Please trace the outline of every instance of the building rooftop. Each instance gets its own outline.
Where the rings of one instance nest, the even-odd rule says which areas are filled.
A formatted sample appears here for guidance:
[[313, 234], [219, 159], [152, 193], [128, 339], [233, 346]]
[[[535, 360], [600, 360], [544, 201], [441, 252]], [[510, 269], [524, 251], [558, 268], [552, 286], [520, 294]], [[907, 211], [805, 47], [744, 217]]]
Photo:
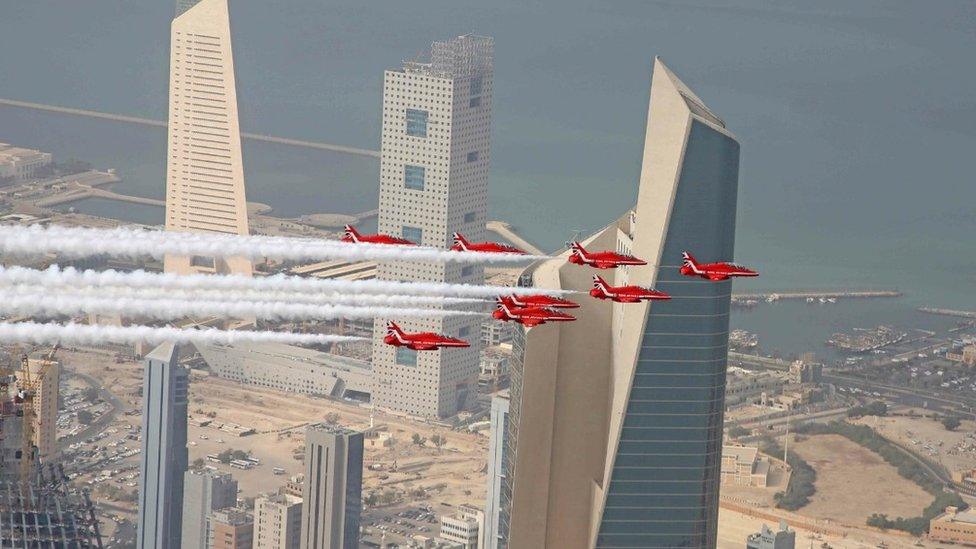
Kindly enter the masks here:
[[976, 525], [976, 511], [971, 508], [962, 511], [958, 511], [955, 507], [948, 507], [945, 513], [936, 518], [935, 520], [943, 522], [957, 522]]
[[468, 77], [491, 70], [493, 63], [493, 53], [494, 43], [493, 38], [471, 34], [459, 36], [445, 41], [436, 41], [432, 43], [429, 53], [429, 60], [417, 59], [413, 61], [405, 61], [403, 65], [403, 72], [451, 79]]

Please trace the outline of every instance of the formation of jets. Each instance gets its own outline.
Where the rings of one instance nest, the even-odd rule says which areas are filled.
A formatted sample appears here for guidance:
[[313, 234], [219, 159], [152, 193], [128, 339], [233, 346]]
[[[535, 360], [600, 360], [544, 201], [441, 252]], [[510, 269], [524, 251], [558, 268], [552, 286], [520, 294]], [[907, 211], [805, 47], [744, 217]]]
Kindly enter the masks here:
[[[492, 314], [493, 318], [506, 322], [514, 322], [530, 327], [552, 322], [574, 321], [575, 317], [559, 310], [580, 307], [577, 303], [561, 298], [540, 294], [536, 295], [511, 295], [498, 298], [497, 308]], [[460, 339], [429, 332], [407, 333], [393, 322], [389, 322], [384, 342], [389, 345], [423, 351], [454, 347], [469, 347], [469, 343]], [[681, 275], [717, 282], [737, 277], [758, 277], [757, 271], [727, 262], [700, 263], [686, 250], [679, 271]], [[594, 298], [622, 303], [637, 303], [645, 301], [668, 300], [672, 297], [664, 292], [636, 285], [612, 286], [599, 276], [593, 276], [593, 288], [588, 292]], [[573, 264], [601, 269], [612, 269], [623, 266], [640, 266], [649, 264], [645, 260], [629, 255], [612, 251], [588, 251], [578, 242], [571, 242], [568, 261]], [[493, 242], [470, 242], [459, 233], [454, 233], [452, 251], [527, 255], [524, 251], [512, 246]], [[347, 224], [343, 238], [343, 242], [398, 245], [417, 245], [411, 241], [384, 234], [363, 235]]]

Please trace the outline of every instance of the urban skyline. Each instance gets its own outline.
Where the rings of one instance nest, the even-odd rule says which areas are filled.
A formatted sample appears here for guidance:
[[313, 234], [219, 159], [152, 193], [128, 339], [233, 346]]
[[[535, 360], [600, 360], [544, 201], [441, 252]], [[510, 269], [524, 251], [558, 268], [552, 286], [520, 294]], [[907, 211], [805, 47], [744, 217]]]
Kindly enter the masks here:
[[[827, 353], [770, 353], [760, 333], [734, 329], [733, 307], [755, 314], [789, 299], [810, 311], [852, 298], [901, 298], [899, 290], [865, 289], [756, 291], [731, 279], [782, 273], [754, 255], [735, 265], [737, 220], [757, 213], [739, 206], [739, 137], [658, 57], [654, 57], [647, 107], [628, 116], [645, 122], [634, 206], [572, 235], [566, 249], [548, 253], [488, 209], [493, 113], [517, 101], [508, 89], [495, 96], [495, 38], [470, 33], [443, 40], [383, 74], [379, 152], [277, 138], [279, 193], [293, 194], [291, 146], [378, 158], [378, 207], [350, 215], [324, 211], [289, 218], [268, 205], [248, 210], [231, 27], [229, 0], [177, 0], [171, 30], [165, 201], [126, 193], [126, 174], [35, 148], [31, 142], [0, 143], [0, 341], [38, 344], [0, 348], [0, 487], [12, 511], [74, 524], [55, 533], [87, 547], [338, 548], [419, 546], [432, 549], [668, 547], [790, 549], [808, 539], [828, 547], [897, 546], [910, 534], [916, 547], [975, 541], [976, 453], [969, 416], [976, 391], [976, 312], [922, 307], [917, 314], [949, 318], [931, 330], [904, 324], [834, 329]], [[163, 222], [119, 229], [117, 220], [75, 212], [75, 203], [93, 199], [165, 209]], [[526, 61], [542, 77], [546, 50], [514, 54], [506, 32], [499, 59], [505, 86]], [[728, 98], [742, 91], [710, 89], [704, 95], [725, 114], [762, 118], [777, 111], [773, 105], [729, 108]], [[583, 86], [600, 65], [581, 62], [572, 78], [544, 78], [552, 89]], [[313, 67], [315, 46], [297, 33], [280, 39], [304, 47], [287, 62]], [[0, 518], [11, 539], [29, 540], [38, 533]], [[572, 117], [591, 122], [602, 110], [579, 102]], [[751, 143], [757, 127], [736, 122], [744, 142]], [[598, 201], [577, 195], [575, 209], [589, 209]], [[579, 138], [568, 120], [562, 142]], [[579, 194], [569, 187], [552, 192], [561, 199]], [[586, 159], [564, 156], [558, 162], [578, 166]], [[610, 183], [590, 188], [597, 195], [613, 191]], [[507, 123], [499, 131], [532, 134]], [[36, 503], [17, 495], [36, 489]], [[256, 43], [244, 43], [248, 65]]]

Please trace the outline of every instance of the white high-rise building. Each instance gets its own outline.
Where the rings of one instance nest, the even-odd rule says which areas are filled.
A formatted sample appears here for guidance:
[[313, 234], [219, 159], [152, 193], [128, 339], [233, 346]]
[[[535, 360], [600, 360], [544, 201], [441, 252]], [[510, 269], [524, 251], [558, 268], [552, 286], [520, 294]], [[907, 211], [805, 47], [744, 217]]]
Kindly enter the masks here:
[[[202, 0], [174, 19], [171, 28], [171, 42], [165, 228], [169, 231], [210, 232], [245, 235], [249, 232], [228, 5], [227, 0]], [[165, 271], [178, 273], [209, 272], [251, 274], [251, 262], [243, 258], [226, 258], [166, 256]]]
[[[444, 248], [452, 244], [452, 233], [460, 232], [472, 240], [484, 240], [487, 211], [487, 182], [490, 153], [493, 65], [493, 38], [467, 35], [432, 44], [429, 62], [405, 62], [402, 69], [385, 72], [382, 126], [379, 210], [379, 230], [429, 246]], [[421, 417], [447, 417], [456, 413], [476, 382], [479, 366], [479, 319], [458, 317], [442, 319], [396, 319], [405, 330], [434, 331], [470, 340], [473, 347], [419, 353], [382, 344], [387, 319], [376, 319], [373, 361], [375, 381], [373, 397], [378, 406]], [[390, 262], [380, 265], [378, 275], [380, 279], [478, 284], [484, 281], [481, 266], [455, 264]]]

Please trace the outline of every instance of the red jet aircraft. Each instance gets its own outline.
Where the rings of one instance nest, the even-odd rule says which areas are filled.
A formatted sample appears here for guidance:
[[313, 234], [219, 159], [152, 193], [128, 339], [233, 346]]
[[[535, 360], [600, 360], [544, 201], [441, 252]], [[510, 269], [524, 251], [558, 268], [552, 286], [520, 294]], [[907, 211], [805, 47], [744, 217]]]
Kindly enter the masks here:
[[514, 321], [527, 327], [531, 327], [550, 322], [556, 322], [573, 321], [577, 319], [570, 315], [552, 309], [541, 307], [510, 307], [503, 299], [499, 299], [498, 309], [492, 313], [493, 318], [503, 321]]
[[454, 244], [450, 249], [454, 251], [495, 253], [504, 253], [526, 255], [526, 251], [510, 246], [493, 242], [470, 243], [459, 233], [455, 232], [453, 235], [454, 240]]
[[394, 245], [404, 245], [415, 246], [417, 244], [408, 240], [383, 234], [365, 235], [359, 233], [356, 229], [349, 225], [344, 226], [345, 231], [344, 235], [341, 239], [342, 242], [356, 243], [387, 244]]
[[441, 348], [452, 347], [470, 347], [469, 343], [463, 340], [449, 337], [431, 332], [411, 333], [407, 333], [391, 320], [388, 324], [388, 329], [387, 334], [384, 338], [384, 343], [397, 347], [405, 347], [417, 351], [437, 350]]
[[625, 265], [646, 265], [647, 261], [631, 256], [610, 251], [592, 252], [587, 252], [579, 242], [573, 242], [571, 245], [572, 252], [568, 260], [569, 262], [580, 265], [588, 265], [600, 269], [610, 269]]
[[599, 276], [593, 276], [593, 283], [594, 287], [590, 291], [590, 295], [596, 298], [605, 300], [609, 299], [616, 302], [623, 303], [635, 303], [643, 301], [660, 300], [670, 300], [671, 296], [663, 292], [635, 285], [627, 286], [612, 286]]
[[522, 308], [531, 307], [545, 307], [557, 309], [562, 308], [578, 308], [579, 304], [568, 300], [537, 293], [536, 295], [513, 295], [501, 297], [501, 300], [511, 307], [518, 307]]
[[732, 277], [757, 277], [759, 273], [753, 270], [730, 263], [722, 262], [699, 264], [691, 254], [686, 251], [682, 254], [684, 259], [682, 267], [680, 269], [681, 274], [688, 276], [696, 276], [713, 281], [720, 281], [727, 280]]

